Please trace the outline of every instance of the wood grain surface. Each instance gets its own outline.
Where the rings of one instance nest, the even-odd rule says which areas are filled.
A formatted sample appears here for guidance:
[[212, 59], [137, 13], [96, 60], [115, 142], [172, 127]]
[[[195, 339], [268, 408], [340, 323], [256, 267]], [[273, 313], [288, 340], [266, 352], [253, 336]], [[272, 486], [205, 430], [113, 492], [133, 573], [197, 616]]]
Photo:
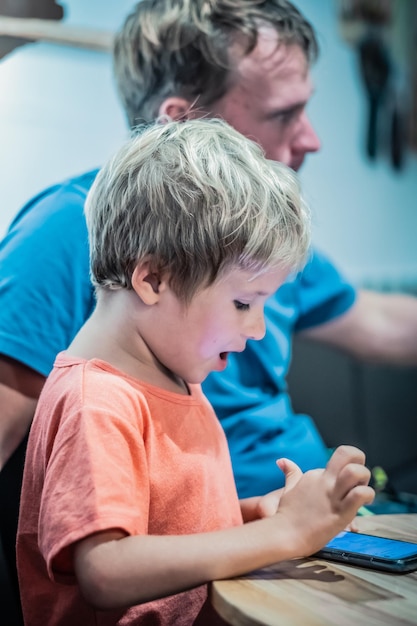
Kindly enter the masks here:
[[[212, 582], [211, 587], [211, 598], [214, 608], [225, 621], [233, 626], [385, 626], [417, 625], [417, 572], [406, 574], [390, 574], [357, 567], [343, 565], [310, 558], [284, 562], [251, 573], [241, 578]], [[357, 525], [361, 532], [405, 540], [417, 543], [417, 514], [400, 514], [396, 515], [379, 515], [357, 518]]]

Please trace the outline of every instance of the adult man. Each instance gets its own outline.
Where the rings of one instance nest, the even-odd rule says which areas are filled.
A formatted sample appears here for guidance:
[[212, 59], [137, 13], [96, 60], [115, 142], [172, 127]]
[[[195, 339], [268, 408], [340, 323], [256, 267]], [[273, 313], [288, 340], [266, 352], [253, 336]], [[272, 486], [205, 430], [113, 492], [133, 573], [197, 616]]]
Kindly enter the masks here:
[[[317, 55], [317, 42], [311, 26], [295, 8], [286, 1], [236, 2], [149, 2], [148, 20], [143, 20], [139, 10], [133, 11], [116, 43], [115, 66], [120, 94], [131, 126], [158, 116], [177, 118], [219, 116], [261, 145], [269, 158], [281, 161], [295, 170], [300, 168], [307, 153], [317, 151], [321, 145], [304, 111], [313, 89], [308, 67]], [[226, 372], [211, 374], [204, 386], [227, 434], [239, 493], [242, 497], [268, 491], [283, 480], [269, 459], [273, 456], [291, 456], [304, 470], [326, 463], [327, 451], [312, 421], [306, 416], [294, 416], [285, 381], [291, 354], [291, 337], [294, 332], [301, 332], [308, 337], [340, 348], [358, 357], [404, 364], [417, 363], [417, 301], [411, 297], [364, 292], [356, 293], [327, 259], [316, 251], [304, 271], [287, 282], [266, 305], [267, 330], [264, 340], [256, 344], [249, 341], [243, 354], [230, 356]], [[170, 10], [157, 10], [170, 4]]]
[[[258, 141], [269, 156], [298, 170], [308, 152], [318, 151], [320, 143], [304, 111], [312, 90], [309, 69], [318, 49], [312, 28], [292, 5], [283, 0], [142, 0], [128, 19], [115, 47], [116, 79], [131, 127], [162, 115], [176, 119], [220, 115], [241, 132]], [[280, 473], [270, 461], [271, 456], [290, 455], [304, 468], [325, 464], [327, 452], [313, 423], [306, 417], [294, 417], [284, 383], [291, 352], [291, 334], [296, 330], [360, 356], [400, 363], [417, 363], [417, 301], [410, 297], [364, 293], [356, 294], [327, 260], [318, 253], [313, 256], [304, 273], [291, 279], [267, 307], [267, 334], [256, 352], [249, 345], [247, 351], [229, 363], [224, 378], [207, 380], [206, 388], [228, 435], [240, 496], [263, 492], [281, 483]], [[1, 465], [10, 460], [1, 476], [1, 489], [10, 484], [8, 469], [14, 467], [12, 455], [30, 425], [40, 389], [58, 351], [66, 347], [94, 307], [93, 291], [89, 282], [87, 237], [83, 214], [83, 200], [95, 176], [93, 172], [40, 194], [15, 219], [0, 248], [0, 347]], [[242, 383], [252, 386], [242, 397]]]

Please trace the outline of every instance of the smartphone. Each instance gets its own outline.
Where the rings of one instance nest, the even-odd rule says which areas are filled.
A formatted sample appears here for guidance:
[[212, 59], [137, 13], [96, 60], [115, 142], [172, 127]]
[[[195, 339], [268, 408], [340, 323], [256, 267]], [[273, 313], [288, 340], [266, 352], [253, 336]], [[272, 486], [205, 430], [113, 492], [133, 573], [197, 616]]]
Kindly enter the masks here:
[[361, 533], [342, 531], [321, 550], [312, 556], [318, 558], [335, 561], [349, 565], [354, 565], [396, 573], [402, 573], [417, 570], [417, 544], [405, 541]]

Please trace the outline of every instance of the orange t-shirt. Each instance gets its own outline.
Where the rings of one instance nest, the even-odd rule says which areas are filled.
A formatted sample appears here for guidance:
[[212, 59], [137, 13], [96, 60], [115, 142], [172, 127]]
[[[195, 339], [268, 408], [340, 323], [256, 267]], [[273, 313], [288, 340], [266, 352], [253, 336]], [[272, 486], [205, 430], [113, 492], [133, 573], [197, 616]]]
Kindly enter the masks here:
[[193, 623], [206, 599], [208, 590], [204, 586], [161, 600], [111, 612], [94, 610], [81, 596], [74, 574], [71, 551], [72, 544], [98, 531], [120, 528], [130, 535], [151, 534], [159, 535], [207, 532], [242, 524], [242, 519], [225, 436], [210, 405], [197, 385], [190, 386], [191, 396], [175, 394], [139, 381], [122, 373], [103, 361], [76, 359], [61, 352], [43, 389], [31, 430], [25, 466], [17, 544], [18, 569], [25, 622], [30, 626], [119, 625], [189, 625]]

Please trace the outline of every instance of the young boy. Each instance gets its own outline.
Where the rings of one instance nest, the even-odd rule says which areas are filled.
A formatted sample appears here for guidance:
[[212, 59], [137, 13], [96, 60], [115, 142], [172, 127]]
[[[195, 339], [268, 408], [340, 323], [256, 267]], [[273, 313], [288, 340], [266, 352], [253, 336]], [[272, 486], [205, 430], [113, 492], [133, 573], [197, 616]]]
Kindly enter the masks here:
[[296, 465], [282, 458], [277, 463], [286, 476], [286, 488], [262, 497], [238, 502], [225, 436], [199, 386], [210, 371], [226, 368], [228, 352], [244, 350], [247, 339], [260, 339], [265, 333], [263, 310], [265, 301], [303, 260], [309, 243], [309, 223], [293, 174], [283, 166], [266, 160], [258, 147], [219, 120], [152, 125], [127, 143], [100, 172], [87, 199], [86, 212], [90, 241], [91, 271], [97, 294], [97, 306], [66, 352], [60, 354], [42, 393], [30, 436], [24, 477], [17, 549], [23, 611], [27, 626], [115, 624], [168, 625], [214, 624], [206, 602], [208, 580], [235, 576], [280, 560], [310, 555], [343, 529], [373, 496], [363, 454], [353, 447], [340, 447], [325, 468], [302, 474]]

